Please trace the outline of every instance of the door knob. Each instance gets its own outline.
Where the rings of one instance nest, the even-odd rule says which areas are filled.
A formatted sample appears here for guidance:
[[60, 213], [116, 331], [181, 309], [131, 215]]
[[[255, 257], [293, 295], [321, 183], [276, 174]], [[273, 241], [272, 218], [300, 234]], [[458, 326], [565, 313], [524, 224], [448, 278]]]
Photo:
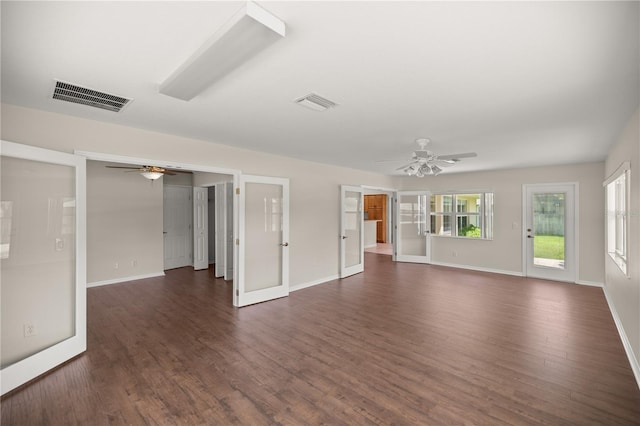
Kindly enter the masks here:
[[532, 238], [533, 240], [534, 236], [528, 235], [527, 235], [527, 238]]
[[280, 244], [281, 246], [285, 247], [289, 246], [289, 243], [287, 242]]
[[342, 240], [343, 239], [349, 238], [346, 236], [342, 236]]

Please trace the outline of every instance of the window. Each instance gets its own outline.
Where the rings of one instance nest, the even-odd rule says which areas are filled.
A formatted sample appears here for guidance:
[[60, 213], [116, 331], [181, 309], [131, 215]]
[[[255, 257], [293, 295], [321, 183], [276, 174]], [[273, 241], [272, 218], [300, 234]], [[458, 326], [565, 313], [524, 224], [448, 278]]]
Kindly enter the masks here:
[[607, 207], [606, 211], [607, 219], [607, 250], [609, 255], [625, 275], [628, 275], [628, 259], [627, 244], [628, 222], [629, 185], [630, 183], [629, 172], [629, 163], [623, 163], [618, 169], [605, 183], [606, 189], [606, 197]]
[[458, 237], [482, 239], [493, 239], [493, 193], [462, 193], [448, 194], [433, 194], [430, 201], [431, 213], [431, 235]]

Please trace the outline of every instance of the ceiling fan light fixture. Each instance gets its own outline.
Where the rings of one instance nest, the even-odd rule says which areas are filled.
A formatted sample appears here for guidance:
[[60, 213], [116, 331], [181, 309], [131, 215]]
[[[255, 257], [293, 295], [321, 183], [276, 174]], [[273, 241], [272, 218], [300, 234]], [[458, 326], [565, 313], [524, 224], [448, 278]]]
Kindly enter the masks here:
[[147, 179], [152, 180], [156, 180], [163, 176], [163, 173], [155, 171], [144, 171], [140, 173], [140, 174]]
[[442, 169], [436, 165], [432, 165], [434, 166], [431, 166], [431, 170], [434, 175], [438, 175], [441, 171], [442, 173]]

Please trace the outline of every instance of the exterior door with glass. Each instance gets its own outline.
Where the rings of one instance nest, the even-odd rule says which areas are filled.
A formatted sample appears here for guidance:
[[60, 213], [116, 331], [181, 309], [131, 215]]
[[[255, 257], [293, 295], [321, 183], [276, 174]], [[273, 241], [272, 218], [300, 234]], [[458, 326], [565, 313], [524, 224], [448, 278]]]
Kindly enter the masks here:
[[340, 278], [344, 278], [364, 271], [364, 235], [363, 231], [364, 225], [363, 199], [364, 197], [363, 188], [354, 186], [341, 185], [341, 218], [340, 251], [341, 255], [340, 260]]
[[0, 260], [2, 281], [0, 302], [1, 322], [0, 345], [1, 360], [0, 371], [1, 394], [5, 394], [86, 350], [86, 161], [84, 157], [2, 141], [0, 145], [1, 158], [0, 245]]
[[425, 191], [400, 191], [397, 195], [395, 203], [396, 233], [394, 253], [397, 261], [421, 263], [430, 263], [430, 241], [431, 231], [430, 208], [430, 193]]
[[289, 292], [289, 180], [284, 178], [240, 175], [239, 213], [238, 266], [237, 306], [244, 306], [282, 297], [288, 296]]
[[523, 240], [525, 276], [561, 281], [575, 282], [577, 278], [577, 270], [575, 250], [576, 229], [576, 212], [575, 205], [576, 183], [562, 184], [524, 185], [523, 190], [524, 233]]

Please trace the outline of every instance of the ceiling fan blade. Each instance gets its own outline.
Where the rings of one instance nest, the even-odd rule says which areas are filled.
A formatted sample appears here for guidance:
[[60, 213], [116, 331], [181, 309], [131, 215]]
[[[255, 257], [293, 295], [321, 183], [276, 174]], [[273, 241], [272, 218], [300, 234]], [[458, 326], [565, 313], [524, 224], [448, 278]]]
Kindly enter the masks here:
[[449, 167], [455, 164], [457, 162], [453, 160], [445, 160], [437, 159], [433, 161], [432, 162], [432, 163], [442, 167]]
[[106, 168], [110, 168], [125, 169], [136, 170], [140, 170], [143, 169], [139, 167], [121, 166], [111, 166], [107, 165]]
[[406, 168], [411, 166], [417, 163], [414, 161], [412, 162], [411, 162], [400, 167], [396, 169], [397, 171], [400, 170], [406, 169]]
[[463, 158], [468, 158], [477, 157], [477, 153], [473, 152], [468, 152], [470, 153], [453, 154], [447, 155], [439, 155], [438, 154], [437, 159], [442, 160], [451, 160], [455, 161], [460, 159]]

